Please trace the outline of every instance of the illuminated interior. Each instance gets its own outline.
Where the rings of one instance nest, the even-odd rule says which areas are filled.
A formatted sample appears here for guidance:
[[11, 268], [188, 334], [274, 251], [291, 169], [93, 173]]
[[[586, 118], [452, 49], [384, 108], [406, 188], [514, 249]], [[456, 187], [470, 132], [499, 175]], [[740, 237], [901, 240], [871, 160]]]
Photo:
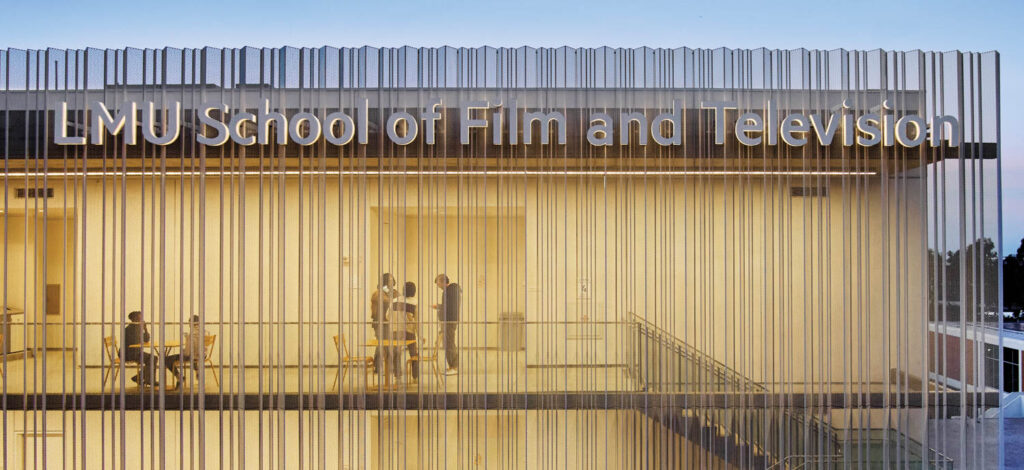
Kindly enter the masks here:
[[[987, 373], [980, 343], [964, 341], [955, 357], [945, 345], [947, 326], [966, 338], [998, 326], [996, 277], [979, 247], [1000, 237], [995, 53], [650, 49], [244, 48], [214, 49], [0, 51], [0, 146], [4, 159], [3, 246], [3, 461], [2, 468], [374, 468], [825, 468], [870, 467], [987, 468], [984, 443], [997, 433], [1001, 372]], [[730, 125], [723, 145], [715, 142], [715, 112], [700, 104], [718, 100], [767, 117], [769, 99], [780, 112], [882, 114], [956, 118], [958, 139], [916, 146], [830, 143], [740, 145]], [[255, 136], [259, 103], [295, 122], [298, 114], [358, 113], [366, 101], [367, 141], [283, 143], [276, 125], [267, 127], [272, 145], [199, 144], [216, 131], [199, 119], [203, 103], [222, 103], [232, 111], [209, 115], [226, 123], [245, 111], [255, 117], [236, 126], [242, 137]], [[180, 137], [165, 146], [144, 141], [140, 123], [105, 133], [103, 146], [55, 144], [53, 121], [66, 117], [65, 138], [85, 137], [97, 123], [93, 101], [118, 114], [126, 103], [155, 103], [157, 127], [167, 126], [169, 105], [181, 105]], [[589, 115], [605, 113], [619, 125], [630, 112], [649, 121], [678, 109], [681, 128], [631, 125], [608, 146], [588, 142]], [[157, 386], [135, 384], [146, 373], [124, 344], [133, 311], [142, 311]], [[388, 315], [374, 326], [371, 298], [389, 272], [399, 293], [415, 283], [415, 296], [389, 295]], [[458, 320], [442, 323], [432, 305], [448, 301], [436, 281], [443, 273], [459, 289]], [[384, 346], [374, 373], [375, 329], [414, 329], [415, 360], [404, 338]], [[523, 143], [528, 112], [564, 114], [566, 143], [558, 143], [558, 125], [532, 124], [533, 143]], [[172, 356], [186, 353], [193, 328], [206, 341], [185, 368], [165, 367]], [[411, 144], [396, 142], [413, 131], [407, 122], [388, 135], [389, 118], [400, 111], [421, 119]], [[419, 306], [414, 326], [391, 316], [399, 302]], [[938, 255], [959, 250], [964, 260], [952, 270], [936, 267]], [[466, 116], [460, 102], [488, 102]], [[679, 144], [656, 144], [656, 135], [679, 136]], [[460, 121], [487, 118], [486, 124], [463, 130]], [[436, 125], [436, 143], [426, 143], [425, 126]], [[298, 137], [313, 135], [307, 119]], [[426, 119], [436, 99], [437, 121]], [[968, 59], [974, 68], [949, 68]]]

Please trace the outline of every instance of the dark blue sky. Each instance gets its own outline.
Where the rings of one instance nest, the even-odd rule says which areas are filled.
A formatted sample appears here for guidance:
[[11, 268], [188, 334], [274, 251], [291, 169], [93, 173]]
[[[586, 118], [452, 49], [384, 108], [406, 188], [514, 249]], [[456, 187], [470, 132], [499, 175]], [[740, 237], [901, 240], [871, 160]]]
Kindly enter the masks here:
[[600, 1], [592, 0], [577, 2], [528, 1], [502, 2], [473, 1], [301, 2], [251, 0], [239, 3], [188, 0], [176, 2], [112, 1], [9, 2], [0, 11], [0, 47], [35, 48], [125, 47], [280, 46], [403, 46], [479, 46], [600, 46], [705, 47], [855, 49], [1000, 51], [1002, 60], [1002, 112], [1005, 251], [1014, 252], [1024, 234], [1024, 184], [1014, 184], [1024, 181], [1024, 90], [1018, 78], [1024, 73], [1024, 2], [1010, 0], [959, 2], [940, 0], [821, 2], [793, 1], [721, 1], [690, 5], [683, 2]]

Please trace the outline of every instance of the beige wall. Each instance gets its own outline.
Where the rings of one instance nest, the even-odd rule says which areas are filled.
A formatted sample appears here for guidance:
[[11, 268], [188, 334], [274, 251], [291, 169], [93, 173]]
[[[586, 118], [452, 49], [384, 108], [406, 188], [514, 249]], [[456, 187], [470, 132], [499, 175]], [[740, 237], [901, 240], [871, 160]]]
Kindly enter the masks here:
[[35, 337], [33, 329], [29, 327], [37, 316], [37, 305], [31, 300], [40, 294], [38, 282], [26, 282], [27, 279], [36, 280], [37, 263], [31, 261], [36, 257], [35, 236], [35, 217], [26, 217], [22, 215], [8, 215], [5, 219], [5, 230], [2, 236], [6, 249], [4, 254], [6, 267], [3, 278], [6, 288], [7, 304], [10, 308], [23, 311], [23, 315], [13, 315], [10, 330], [10, 351], [31, 349], [35, 343]]
[[[440, 299], [432, 279], [441, 270], [464, 287], [463, 345], [496, 346], [495, 325], [472, 330], [469, 322], [495, 322], [501, 312], [525, 312], [530, 322], [584, 322], [588, 326], [543, 324], [528, 327], [528, 358], [533, 363], [599, 363], [620, 361], [626, 340], [620, 330], [601, 322], [622, 320], [629, 311], [645, 317], [693, 345], [759, 381], [797, 383], [808, 381], [882, 381], [893, 366], [920, 370], [921, 250], [919, 179], [891, 183], [885, 200], [879, 182], [833, 181], [828, 198], [791, 198], [789, 186], [814, 184], [797, 178], [636, 178], [628, 181], [550, 176], [537, 179], [393, 178], [382, 183], [346, 177], [339, 188], [335, 178], [323, 186], [309, 179], [272, 180], [260, 187], [255, 177], [222, 192], [217, 178], [209, 178], [205, 187], [128, 179], [125, 193], [115, 184], [89, 181], [86, 200], [76, 219], [85, 238], [77, 239], [86, 264], [84, 319], [93, 322], [119, 321], [122, 312], [144, 309], [150, 322], [175, 322], [201, 312], [222, 345], [233, 342], [235, 356], [221, 359], [257, 363], [262, 342], [264, 363], [323, 360], [314, 346], [322, 333], [329, 342], [337, 327], [320, 328], [318, 320], [366, 321], [369, 297], [384, 269], [418, 284], [422, 309]], [[120, 334], [119, 326], [87, 326], [98, 335]], [[341, 330], [358, 341], [367, 331], [347, 324]], [[303, 321], [282, 330], [257, 327], [263, 324]], [[180, 328], [176, 323], [165, 335], [176, 340]], [[214, 323], [245, 320], [245, 327]]]
[[[99, 411], [79, 412], [74, 426], [57, 412], [43, 413], [34, 418], [19, 411], [10, 411], [5, 453], [9, 469], [43, 468], [44, 454], [47, 468], [121, 468], [141, 469], [176, 468], [261, 468], [299, 468], [349, 469], [518, 468], [667, 468], [685, 463], [691, 468], [730, 468], [721, 459], [674, 434], [635, 411], [562, 411], [386, 413], [350, 411], [344, 412], [252, 411], [223, 413], [215, 410], [203, 412], [128, 413], [121, 418]], [[160, 429], [165, 437], [152, 442], [149, 429]]]
[[[0, 214], [0, 234], [5, 250], [0, 255], [0, 279], [6, 287], [7, 305], [13, 309], [20, 310], [25, 314], [14, 316], [10, 331], [10, 350], [15, 351], [37, 347], [55, 349], [74, 346], [74, 329], [72, 325], [62, 331], [62, 323], [73, 323], [75, 318], [71, 304], [74, 284], [73, 273], [70, 268], [74, 263], [74, 219], [66, 219], [57, 211], [43, 215], [33, 208], [10, 207], [5, 217]], [[61, 298], [60, 315], [46, 315], [46, 288], [47, 283], [59, 285]]]

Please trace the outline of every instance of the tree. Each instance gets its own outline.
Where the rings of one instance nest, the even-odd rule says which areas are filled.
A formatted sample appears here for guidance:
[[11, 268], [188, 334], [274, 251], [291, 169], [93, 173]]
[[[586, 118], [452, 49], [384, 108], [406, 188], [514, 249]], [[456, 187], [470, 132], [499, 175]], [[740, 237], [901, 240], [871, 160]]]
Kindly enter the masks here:
[[1024, 240], [1023, 238], [1015, 254], [1007, 256], [1003, 262], [1003, 297], [1004, 309], [1011, 311], [1020, 312], [1024, 307]]
[[[959, 320], [961, 312], [968, 315], [969, 321], [981, 321], [985, 319], [980, 315], [985, 312], [995, 312], [998, 305], [998, 267], [999, 259], [993, 240], [986, 238], [974, 240], [962, 250], [947, 252], [944, 257], [939, 251], [928, 250], [929, 301], [935, 313], [933, 317], [945, 313], [944, 319], [948, 321]], [[1024, 255], [1024, 251], [1020, 251], [1020, 255]]]

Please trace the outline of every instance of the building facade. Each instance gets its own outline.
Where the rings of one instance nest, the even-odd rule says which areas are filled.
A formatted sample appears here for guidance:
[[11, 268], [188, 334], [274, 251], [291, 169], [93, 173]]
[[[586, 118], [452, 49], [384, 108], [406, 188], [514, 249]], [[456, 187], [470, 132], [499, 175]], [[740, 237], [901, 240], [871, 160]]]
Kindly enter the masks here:
[[3, 468], [716, 468], [877, 467], [996, 468], [1000, 465], [1002, 368], [985, 373], [985, 332], [1000, 328], [999, 238], [999, 61], [997, 53], [715, 49], [323, 48], [4, 50], [0, 52], [0, 145], [4, 157], [3, 250]]

